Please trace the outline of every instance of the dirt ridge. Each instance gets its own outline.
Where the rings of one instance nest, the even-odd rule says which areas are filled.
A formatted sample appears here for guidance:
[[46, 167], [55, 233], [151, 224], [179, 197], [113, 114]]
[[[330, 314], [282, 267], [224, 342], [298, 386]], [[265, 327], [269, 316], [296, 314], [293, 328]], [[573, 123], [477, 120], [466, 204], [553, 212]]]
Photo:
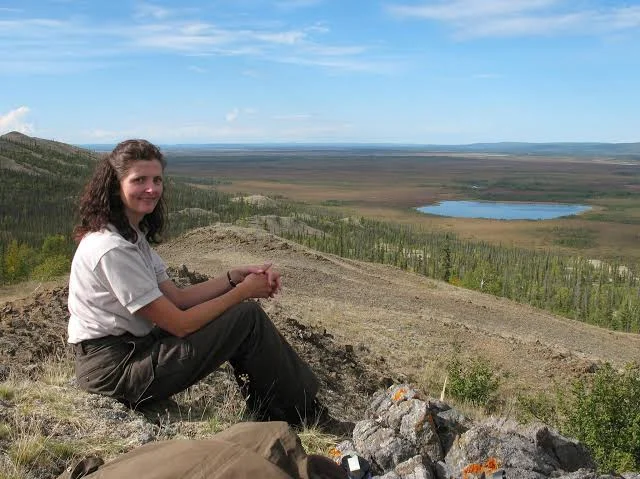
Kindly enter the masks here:
[[436, 374], [443, 381], [442, 366], [453, 355], [486, 358], [508, 377], [514, 388], [524, 386], [536, 389], [548, 389], [555, 383], [568, 384], [571, 379], [593, 371], [599, 362], [609, 362], [617, 366], [640, 360], [640, 336], [610, 331], [559, 316], [505, 299], [460, 288], [388, 266], [351, 260], [315, 251], [260, 230], [227, 225], [216, 225], [191, 231], [182, 237], [161, 246], [159, 252], [169, 264], [185, 265], [190, 269], [210, 275], [221, 274], [235, 264], [273, 261], [283, 274], [283, 294], [265, 307], [273, 305], [295, 315], [303, 323], [325, 328], [344, 343], [359, 343], [370, 349], [373, 355], [385, 357], [392, 369], [414, 378]]
[[[387, 266], [346, 259], [318, 252], [258, 229], [220, 224], [194, 230], [159, 247], [158, 251], [168, 265], [178, 267], [185, 265], [189, 270], [211, 276], [222, 274], [233, 265], [272, 261], [283, 274], [283, 293], [274, 299], [262, 302], [279, 326], [293, 329], [308, 328], [331, 339], [335, 343], [330, 353], [347, 348], [358, 353], [355, 367], [365, 367], [373, 373], [367, 380], [379, 385], [392, 377], [412, 380], [434, 388], [443, 381], [447, 362], [454, 356], [466, 358], [481, 357], [487, 360], [504, 376], [507, 389], [547, 390], [556, 385], [568, 385], [571, 379], [593, 372], [600, 362], [609, 362], [617, 366], [640, 360], [640, 336], [610, 331], [567, 319], [521, 304], [453, 286]], [[28, 367], [65, 347], [67, 312], [65, 286], [38, 292], [22, 300], [0, 304], [0, 364]], [[316, 349], [316, 365], [329, 380], [332, 371], [322, 363], [326, 353]]]

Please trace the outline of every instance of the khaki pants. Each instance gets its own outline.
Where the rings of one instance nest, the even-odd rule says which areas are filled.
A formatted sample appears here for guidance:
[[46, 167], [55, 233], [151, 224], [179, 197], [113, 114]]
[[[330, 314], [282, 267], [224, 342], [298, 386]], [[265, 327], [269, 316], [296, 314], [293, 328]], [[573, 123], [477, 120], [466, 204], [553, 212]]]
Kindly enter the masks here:
[[127, 334], [84, 341], [76, 346], [76, 373], [80, 387], [90, 392], [106, 395], [121, 401], [134, 409], [147, 401], [165, 399], [185, 389], [208, 375], [226, 361], [230, 362], [249, 406], [263, 420], [283, 420], [293, 424], [299, 423], [302, 418], [312, 414], [318, 383], [315, 376], [278, 331], [258, 303], [250, 301], [234, 306], [199, 330], [184, 338], [178, 338], [157, 328], [147, 336], [139, 337]]

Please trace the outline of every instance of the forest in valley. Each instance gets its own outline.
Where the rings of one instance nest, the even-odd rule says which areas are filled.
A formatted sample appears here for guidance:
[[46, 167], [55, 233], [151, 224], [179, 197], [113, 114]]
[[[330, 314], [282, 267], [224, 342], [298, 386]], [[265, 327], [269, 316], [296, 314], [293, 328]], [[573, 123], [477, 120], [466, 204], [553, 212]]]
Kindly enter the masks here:
[[[259, 225], [279, 235], [321, 251], [360, 260], [387, 264], [456, 285], [525, 303], [567, 317], [614, 330], [640, 333], [640, 302], [637, 265], [627, 261], [601, 261], [581, 257], [462, 239], [452, 233], [430, 231], [421, 226], [400, 224], [357, 216], [346, 217], [321, 207], [281, 199], [263, 206], [241, 200], [212, 188], [198, 188], [198, 178], [169, 177], [166, 181], [166, 191], [169, 208], [169, 228], [164, 237], [173, 237], [193, 228], [217, 222]], [[17, 134], [0, 136], [0, 285], [32, 279], [47, 279], [68, 273], [74, 249], [71, 233], [76, 220], [75, 213], [77, 199], [99, 156], [95, 153], [59, 143], [36, 139]], [[293, 218], [311, 228], [286, 228], [283, 218]], [[201, 179], [210, 187], [211, 179]]]

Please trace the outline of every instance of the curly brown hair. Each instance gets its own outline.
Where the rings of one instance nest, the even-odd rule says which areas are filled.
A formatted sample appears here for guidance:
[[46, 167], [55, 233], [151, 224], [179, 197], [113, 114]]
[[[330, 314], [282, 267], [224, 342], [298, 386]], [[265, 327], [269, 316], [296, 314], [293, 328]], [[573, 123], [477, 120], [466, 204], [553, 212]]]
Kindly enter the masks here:
[[[110, 223], [114, 225], [122, 236], [129, 241], [133, 242], [137, 241], [137, 235], [125, 214], [123, 203], [120, 196], [120, 181], [127, 173], [134, 161], [143, 160], [148, 161], [159, 160], [164, 171], [166, 163], [163, 155], [158, 147], [145, 140], [137, 139], [131, 139], [119, 143], [114, 150], [98, 163], [92, 177], [86, 185], [80, 200], [79, 207], [80, 224], [75, 227], [73, 235], [77, 243], [88, 233], [102, 230]], [[163, 193], [153, 212], [144, 216], [138, 226], [150, 243], [158, 243], [166, 222], [166, 206]]]

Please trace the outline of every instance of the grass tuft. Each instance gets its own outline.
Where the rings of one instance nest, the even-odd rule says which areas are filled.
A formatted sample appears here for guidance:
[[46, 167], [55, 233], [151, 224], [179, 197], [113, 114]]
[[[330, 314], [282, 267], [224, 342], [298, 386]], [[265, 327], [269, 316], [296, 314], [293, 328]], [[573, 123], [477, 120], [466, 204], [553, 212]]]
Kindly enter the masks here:
[[9, 383], [5, 382], [5, 383], [0, 384], [0, 399], [5, 400], [10, 400], [14, 399], [15, 395], [15, 388], [11, 385]]
[[325, 433], [313, 426], [309, 426], [305, 425], [300, 431], [296, 431], [299, 437], [305, 450], [309, 454], [318, 454], [327, 456], [330, 450], [338, 444], [339, 440], [337, 436]]

